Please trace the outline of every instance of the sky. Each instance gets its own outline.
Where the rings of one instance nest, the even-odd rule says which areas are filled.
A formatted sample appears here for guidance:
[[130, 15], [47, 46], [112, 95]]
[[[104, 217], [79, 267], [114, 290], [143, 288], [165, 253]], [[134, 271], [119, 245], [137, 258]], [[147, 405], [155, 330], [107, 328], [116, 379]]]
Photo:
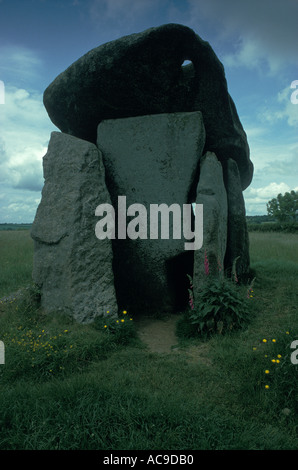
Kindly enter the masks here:
[[148, 28], [168, 23], [178, 23], [192, 28], [203, 40], [208, 41], [224, 67], [230, 94], [234, 101], [242, 124], [247, 135], [254, 172], [253, 183], [243, 192], [247, 215], [263, 215], [267, 213], [266, 203], [278, 194], [298, 189], [298, 99], [298, 42], [298, 0], [74, 0], [0, 0], [0, 223], [32, 223], [40, 200], [43, 183], [42, 159], [46, 152], [51, 133], [58, 130], [51, 121], [43, 105], [43, 92], [52, 81], [72, 63], [93, 48], [126, 35], [143, 31]]

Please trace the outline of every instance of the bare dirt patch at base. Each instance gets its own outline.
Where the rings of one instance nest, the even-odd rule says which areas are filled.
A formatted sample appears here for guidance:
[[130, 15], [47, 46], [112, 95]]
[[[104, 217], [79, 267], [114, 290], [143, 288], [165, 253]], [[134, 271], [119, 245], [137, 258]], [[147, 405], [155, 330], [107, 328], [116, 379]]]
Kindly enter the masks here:
[[175, 331], [176, 326], [179, 316], [174, 314], [172, 315], [168, 315], [161, 319], [157, 319], [150, 317], [145, 317], [141, 318], [136, 321], [137, 333], [139, 337], [146, 345], [151, 352], [164, 353], [170, 353], [178, 342]]
[[136, 323], [137, 333], [142, 342], [145, 344], [150, 352], [162, 354], [180, 354], [184, 356], [188, 362], [195, 363], [199, 363], [207, 365], [212, 365], [212, 362], [209, 356], [209, 347], [208, 343], [204, 343], [183, 348], [179, 346], [179, 341], [176, 335], [176, 323], [182, 316], [178, 314], [169, 314], [160, 319], [145, 316], [137, 319]]

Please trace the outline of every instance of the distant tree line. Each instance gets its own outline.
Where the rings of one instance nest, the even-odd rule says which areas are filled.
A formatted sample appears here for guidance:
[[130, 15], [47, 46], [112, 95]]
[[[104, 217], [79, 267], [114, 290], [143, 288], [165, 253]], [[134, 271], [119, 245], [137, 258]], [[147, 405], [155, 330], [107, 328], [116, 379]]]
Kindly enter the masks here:
[[276, 198], [271, 199], [266, 205], [267, 209], [267, 215], [257, 216], [246, 216], [248, 231], [262, 231], [266, 232], [271, 231], [279, 232], [281, 231], [289, 233], [298, 233], [298, 191], [291, 191], [284, 194], [278, 194]]
[[33, 223], [0, 223], [0, 230], [27, 230], [31, 228], [32, 224]]

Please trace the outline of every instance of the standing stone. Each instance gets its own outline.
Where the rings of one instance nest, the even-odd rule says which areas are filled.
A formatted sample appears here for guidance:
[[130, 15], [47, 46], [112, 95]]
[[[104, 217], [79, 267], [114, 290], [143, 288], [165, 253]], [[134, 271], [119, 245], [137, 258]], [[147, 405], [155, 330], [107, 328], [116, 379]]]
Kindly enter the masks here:
[[42, 198], [38, 208], [32, 228], [31, 235], [34, 240], [34, 255], [33, 280], [41, 289], [41, 304], [46, 312], [61, 311], [71, 314], [77, 321], [83, 323], [92, 321], [96, 316], [117, 315], [118, 310], [114, 287], [114, 280], [112, 268], [112, 248], [110, 239], [98, 240], [95, 235], [95, 209], [101, 203], [111, 203], [105, 181], [105, 173], [101, 154], [95, 145], [72, 136], [58, 132], [52, 132], [47, 153], [43, 159], [43, 166], [45, 182], [42, 192]]
[[224, 167], [224, 177], [228, 203], [228, 229], [227, 248], [225, 258], [225, 267], [230, 270], [233, 266], [233, 264], [236, 260], [236, 266], [237, 278], [240, 280], [248, 274], [250, 262], [249, 251], [249, 242], [246, 219], [245, 205], [241, 186], [241, 182], [238, 167], [236, 163], [233, 159], [229, 159]]
[[201, 249], [194, 252], [193, 288], [194, 294], [194, 300], [196, 300], [196, 296], [206, 280], [208, 276], [218, 276], [223, 275], [224, 269], [224, 259], [226, 250], [227, 238], [227, 197], [223, 179], [222, 165], [218, 160], [215, 154], [211, 152], [207, 152], [203, 158], [200, 165], [200, 176], [197, 188], [197, 193], [196, 204], [203, 204], [203, 245]]
[[[191, 185], [195, 177], [205, 141], [205, 132], [201, 112], [161, 114], [103, 121], [98, 127], [98, 137], [97, 144], [102, 153], [106, 172], [106, 181], [116, 213], [116, 220], [118, 220], [118, 196], [125, 196], [127, 209], [132, 204], [142, 204], [146, 209], [148, 224], [145, 238], [129, 239], [116, 239], [113, 244], [115, 285], [120, 309], [124, 307], [135, 313], [145, 311], [172, 310], [179, 309], [182, 302], [187, 303], [187, 280], [186, 273], [191, 273], [193, 265], [193, 251], [186, 251], [185, 249], [181, 223], [180, 239], [173, 239], [173, 222], [170, 216], [169, 239], [161, 239], [161, 232], [158, 239], [150, 239], [150, 204], [164, 204], [169, 207], [173, 204], [179, 204], [182, 213], [182, 206], [191, 202], [189, 196]], [[127, 217], [127, 225], [134, 219]], [[125, 208], [120, 215], [125, 216]]]

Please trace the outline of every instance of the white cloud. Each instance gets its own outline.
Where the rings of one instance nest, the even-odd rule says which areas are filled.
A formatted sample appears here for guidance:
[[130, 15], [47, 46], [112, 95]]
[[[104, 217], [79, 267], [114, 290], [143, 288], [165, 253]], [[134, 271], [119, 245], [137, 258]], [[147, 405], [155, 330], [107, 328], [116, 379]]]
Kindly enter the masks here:
[[277, 103], [279, 103], [279, 109], [275, 111], [272, 111], [263, 117], [269, 121], [286, 120], [289, 126], [294, 127], [298, 127], [298, 105], [293, 104], [291, 100], [291, 94], [293, 93], [293, 89], [291, 89], [290, 85], [278, 93], [277, 99]]
[[255, 188], [251, 186], [244, 191], [244, 196], [246, 208], [247, 215], [254, 214], [263, 215], [267, 213], [266, 203], [270, 200], [276, 197], [279, 193], [283, 194], [286, 192], [290, 192], [291, 190], [298, 191], [298, 186], [294, 187], [291, 187], [287, 184], [283, 182], [278, 183], [272, 182], [267, 185], [263, 187]]
[[275, 73], [281, 70], [284, 65], [290, 63], [294, 65], [298, 65], [297, 46], [297, 26], [298, 4], [297, 0], [252, 0], [245, 2], [239, 2], [239, 0], [207, 0], [189, 0], [191, 22], [193, 26], [202, 23], [204, 18], [212, 23], [217, 30], [218, 42], [225, 42], [234, 45], [234, 51], [223, 58], [224, 65], [237, 66], [243, 66], [254, 68], [266, 63], [271, 73]]
[[10, 184], [14, 187], [37, 191], [41, 190], [43, 182], [42, 169], [41, 162], [47, 148], [47, 143], [50, 136], [49, 130], [51, 126], [42, 102], [42, 96], [37, 93], [30, 93], [26, 90], [8, 86], [6, 89], [5, 104], [1, 108], [2, 113], [0, 119], [1, 126], [0, 157], [1, 181]]
[[7, 85], [5, 89], [5, 104], [0, 106], [0, 124], [1, 128], [0, 143], [0, 177], [1, 191], [4, 196], [1, 201], [0, 222], [14, 222], [33, 221], [39, 200], [43, 183], [42, 158], [46, 153], [51, 131], [56, 129], [49, 119], [42, 101], [42, 94], [38, 92], [30, 92], [25, 89]]
[[0, 73], [1, 79], [8, 81], [12, 83], [20, 85], [22, 83], [23, 85], [34, 82], [39, 77], [43, 63], [40, 57], [36, 53], [21, 45], [8, 45], [6, 46], [0, 46]]

